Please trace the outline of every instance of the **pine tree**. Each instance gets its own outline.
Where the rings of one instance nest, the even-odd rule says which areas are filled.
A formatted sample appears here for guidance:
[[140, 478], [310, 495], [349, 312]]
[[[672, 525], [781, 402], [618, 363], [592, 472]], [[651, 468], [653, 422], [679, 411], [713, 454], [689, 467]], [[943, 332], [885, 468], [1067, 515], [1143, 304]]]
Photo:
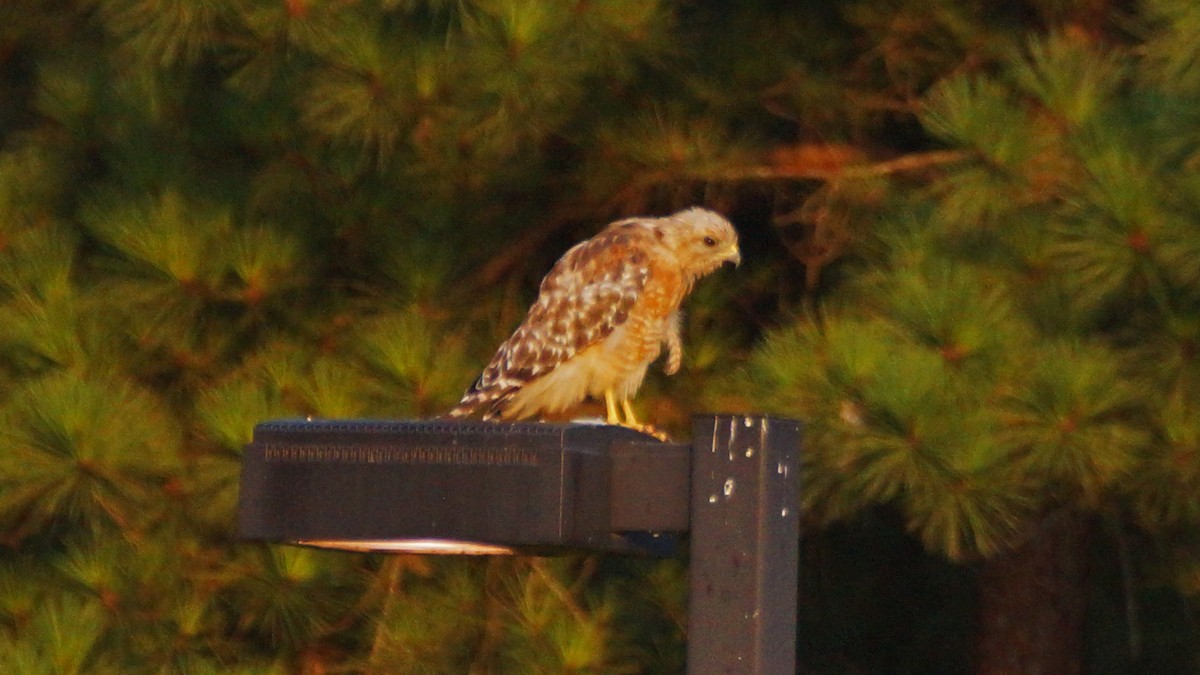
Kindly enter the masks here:
[[981, 617], [1004, 617], [996, 599], [1017, 598], [1057, 559], [1062, 597], [1077, 624], [1087, 591], [1089, 662], [1171, 673], [1196, 665], [1195, 630], [1178, 609], [1197, 594], [1197, 343], [1200, 272], [1196, 225], [1200, 18], [1187, 0], [1157, 0], [1138, 10], [1098, 0], [1007, 5], [940, 0], [729, 3], [382, 0], [12, 0], [0, 5], [0, 525], [0, 671], [25, 673], [144, 672], [681, 672], [687, 630], [682, 562], [590, 558], [441, 559], [356, 555], [234, 541], [232, 530], [241, 450], [257, 421], [300, 415], [422, 417], [445, 411], [519, 319], [541, 275], [565, 248], [609, 219], [703, 202], [730, 212], [742, 229], [748, 263], [729, 284], [701, 284], [688, 308], [686, 369], [673, 380], [651, 376], [641, 402], [648, 418], [679, 432], [705, 404], [772, 410], [808, 421], [802, 660], [809, 671], [926, 672], [992, 669], [994, 644], [1025, 656], [1015, 636], [969, 620], [977, 582]]
[[[1, 567], [4, 671], [21, 672], [531, 672], [631, 672], [679, 665], [679, 618], [658, 620], [657, 587], [679, 591], [677, 564], [606, 564], [600, 575], [596, 559], [491, 561], [384, 558], [234, 542], [232, 534], [240, 454], [256, 421], [297, 415], [422, 417], [446, 411], [527, 299], [526, 283], [540, 261], [527, 254], [575, 223], [593, 225], [588, 205], [538, 199], [546, 191], [578, 191], [577, 176], [556, 178], [604, 117], [622, 104], [623, 89], [666, 46], [672, 11], [655, 3], [612, 2], [589, 8], [553, 3], [355, 3], [117, 0], [106, 3], [6, 3], [0, 53], [4, 65], [0, 208], [1, 411], [0, 520], [9, 550]], [[659, 580], [651, 589], [627, 594], [644, 574]], [[516, 238], [522, 247], [493, 260], [494, 252]]]
[[[955, 560], [982, 560], [977, 672], [1080, 672], [1089, 538], [1106, 522], [1121, 542], [1144, 541], [1159, 552], [1139, 573], [1186, 588], [1195, 573], [1198, 490], [1195, 401], [1200, 397], [1195, 361], [1200, 240], [1197, 183], [1197, 114], [1195, 9], [1165, 2], [1153, 7], [1145, 41], [1123, 45], [1070, 29], [1034, 38], [1014, 47], [996, 72], [963, 74], [938, 83], [925, 97], [919, 119], [935, 140], [964, 154], [885, 210], [863, 236], [863, 271], [818, 312], [774, 333], [753, 359], [751, 380], [778, 410], [805, 411], [809, 426], [806, 484], [809, 513], [819, 520], [840, 520], [873, 504], [894, 505], [927, 548]], [[1139, 671], [1138, 624], [1129, 624], [1129, 650], [1117, 657]], [[1173, 667], [1195, 668], [1194, 651]]]

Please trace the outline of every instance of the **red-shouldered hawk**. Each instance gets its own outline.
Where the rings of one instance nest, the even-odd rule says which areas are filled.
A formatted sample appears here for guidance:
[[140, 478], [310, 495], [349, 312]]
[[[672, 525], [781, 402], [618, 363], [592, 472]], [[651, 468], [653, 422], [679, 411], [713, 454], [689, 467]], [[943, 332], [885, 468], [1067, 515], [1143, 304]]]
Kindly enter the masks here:
[[540, 284], [539, 296], [516, 331], [502, 346], [450, 415], [457, 418], [481, 412], [484, 419], [519, 419], [563, 411], [591, 396], [605, 399], [608, 423], [640, 428], [628, 401], [639, 388], [650, 363], [667, 347], [666, 374], [674, 374], [681, 365], [680, 305], [697, 280], [727, 262], [741, 263], [736, 233], [727, 219], [707, 209], [691, 208], [663, 218], [632, 218], [612, 223], [594, 237], [574, 246], [556, 263]]

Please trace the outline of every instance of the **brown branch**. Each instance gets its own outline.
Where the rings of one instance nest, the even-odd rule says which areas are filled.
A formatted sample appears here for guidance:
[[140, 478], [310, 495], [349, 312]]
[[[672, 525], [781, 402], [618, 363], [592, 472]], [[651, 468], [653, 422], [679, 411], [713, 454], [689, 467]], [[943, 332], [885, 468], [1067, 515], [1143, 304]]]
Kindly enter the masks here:
[[924, 153], [906, 155], [874, 164], [851, 167], [842, 173], [841, 177], [854, 179], [874, 177], [912, 171], [961, 162], [974, 156], [973, 152], [961, 150], [943, 150]]
[[495, 588], [502, 584], [501, 574], [509, 565], [508, 561], [500, 556], [492, 556], [486, 566], [482, 594], [483, 628], [474, 652], [469, 673], [488, 673], [504, 634], [505, 608], [497, 596], [498, 592]]
[[529, 228], [523, 229], [517, 239], [486, 262], [471, 276], [470, 287], [483, 288], [496, 284], [521, 262], [526, 260], [560, 229], [569, 222], [560, 218], [550, 218]]
[[[973, 153], [956, 150], [943, 150], [902, 156], [871, 164], [850, 163], [833, 168], [828, 164], [756, 165], [709, 172], [684, 173], [662, 170], [650, 171], [637, 176], [613, 195], [609, 202], [594, 210], [617, 212], [623, 211], [620, 205], [634, 202], [633, 197], [657, 186], [684, 181], [721, 182], [725, 183], [742, 182], [864, 180], [898, 173], [911, 172], [963, 161], [971, 157]], [[583, 209], [575, 208], [571, 214], [563, 213], [523, 230], [517, 238], [472, 274], [468, 285], [472, 288], [485, 288], [496, 284], [535, 252], [562, 228], [584, 217]]]
[[568, 589], [556, 578], [546, 570], [543, 560], [539, 558], [529, 558], [529, 567], [555, 598], [559, 600], [580, 626], [586, 626], [588, 622], [588, 615]]
[[787, 180], [814, 180], [829, 181], [841, 179], [858, 180], [920, 170], [960, 162], [970, 158], [974, 153], [960, 150], [941, 150], [900, 156], [892, 159], [870, 164], [851, 164], [838, 169], [825, 166], [755, 166], [731, 169], [692, 177], [718, 181], [764, 181]]
[[404, 558], [400, 556], [393, 556], [386, 561], [379, 571], [386, 580], [386, 586], [383, 590], [384, 595], [380, 611], [376, 619], [376, 624], [371, 646], [367, 660], [369, 672], [380, 672], [379, 658], [387, 638], [388, 623], [392, 608], [399, 596], [402, 577], [405, 570]]
[[574, 203], [557, 205], [546, 218], [522, 230], [514, 240], [484, 263], [470, 276], [468, 287], [476, 289], [485, 289], [498, 283], [514, 269], [534, 256], [544, 243], [564, 228], [584, 222], [595, 220], [594, 230], [606, 222], [596, 216], [624, 217], [615, 215], [625, 212], [610, 200], [606, 203]]

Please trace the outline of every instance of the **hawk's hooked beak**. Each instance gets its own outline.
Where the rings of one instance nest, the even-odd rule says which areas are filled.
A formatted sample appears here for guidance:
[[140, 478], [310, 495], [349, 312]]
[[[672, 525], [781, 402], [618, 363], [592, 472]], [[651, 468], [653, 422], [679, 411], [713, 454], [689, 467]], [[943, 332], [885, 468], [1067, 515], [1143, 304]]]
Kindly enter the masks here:
[[739, 247], [735, 244], [734, 244], [728, 248], [724, 257], [724, 261], [731, 263], [736, 267], [739, 266], [742, 260], [742, 256]]

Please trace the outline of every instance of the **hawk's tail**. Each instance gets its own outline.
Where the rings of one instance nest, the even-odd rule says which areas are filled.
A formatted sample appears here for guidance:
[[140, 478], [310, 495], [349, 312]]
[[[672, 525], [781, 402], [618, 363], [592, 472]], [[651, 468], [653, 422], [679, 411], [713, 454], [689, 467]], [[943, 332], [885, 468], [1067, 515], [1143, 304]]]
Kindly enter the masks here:
[[482, 419], [489, 420], [500, 418], [508, 401], [516, 390], [493, 388], [477, 389], [473, 386], [463, 397], [459, 404], [445, 415], [450, 418], [463, 418], [472, 416], [482, 411]]

